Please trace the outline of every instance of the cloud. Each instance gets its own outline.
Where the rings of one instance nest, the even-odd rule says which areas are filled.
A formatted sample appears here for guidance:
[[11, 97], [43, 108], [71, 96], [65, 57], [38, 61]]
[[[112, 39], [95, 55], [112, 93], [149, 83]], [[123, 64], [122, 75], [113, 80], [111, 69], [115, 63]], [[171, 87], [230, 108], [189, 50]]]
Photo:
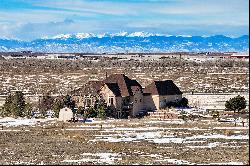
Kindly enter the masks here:
[[65, 19], [64, 21], [58, 22], [39, 23], [28, 23], [20, 25], [17, 27], [13, 28], [12, 32], [16, 37], [17, 38], [21, 39], [28, 40], [34, 39], [34, 37], [40, 38], [46, 36], [54, 35], [57, 31], [57, 33], [65, 33], [70, 32], [69, 30], [74, 27], [74, 21], [69, 19]]
[[249, 23], [249, 1], [245, 0], [156, 0], [68, 0], [5, 0], [0, 0], [0, 37], [10, 37], [23, 39], [27, 40], [64, 33], [90, 32], [97, 33], [108, 32], [131, 31], [148, 31], [158, 33], [169, 33], [175, 35], [186, 33], [193, 34], [212, 34], [216, 33], [236, 35], [248, 34]]

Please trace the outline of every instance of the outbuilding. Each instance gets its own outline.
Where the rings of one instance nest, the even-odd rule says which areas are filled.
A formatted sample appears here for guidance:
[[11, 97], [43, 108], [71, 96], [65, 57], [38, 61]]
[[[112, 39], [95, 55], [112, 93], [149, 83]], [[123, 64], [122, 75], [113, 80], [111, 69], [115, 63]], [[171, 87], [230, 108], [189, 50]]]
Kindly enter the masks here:
[[59, 121], [63, 121], [66, 122], [72, 119], [73, 117], [73, 112], [70, 108], [66, 107], [61, 109], [60, 108], [59, 117]]

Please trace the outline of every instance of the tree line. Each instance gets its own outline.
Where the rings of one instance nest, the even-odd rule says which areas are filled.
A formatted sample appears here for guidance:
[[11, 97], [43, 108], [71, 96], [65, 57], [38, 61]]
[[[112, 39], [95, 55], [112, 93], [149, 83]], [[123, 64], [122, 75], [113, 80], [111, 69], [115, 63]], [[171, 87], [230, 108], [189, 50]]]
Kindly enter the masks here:
[[63, 96], [53, 97], [48, 94], [43, 95], [41, 99], [36, 103], [31, 103], [26, 100], [25, 99], [24, 95], [21, 91], [17, 91], [13, 93], [11, 93], [6, 97], [5, 102], [2, 108], [0, 108], [0, 116], [5, 117], [25, 117], [29, 118], [34, 117], [41, 118], [48, 117], [49, 115], [49, 110], [53, 113], [52, 117], [54, 117], [58, 118], [60, 110], [61, 109], [65, 107], [66, 107], [70, 108], [73, 112], [75, 114], [82, 114], [85, 119], [88, 118], [92, 118], [96, 117], [101, 118], [107, 118], [105, 117], [110, 116], [114, 115], [109, 112], [114, 110], [106, 106], [105, 102], [101, 99], [97, 100], [93, 107], [86, 108], [86, 109], [80, 106], [81, 107], [76, 108], [76, 103], [70, 95]]
[[[0, 116], [4, 117], [8, 116], [13, 117], [28, 117], [28, 118], [36, 116], [37, 117], [44, 117], [48, 116], [48, 111], [53, 111], [53, 117], [58, 117], [60, 109], [67, 107], [72, 110], [74, 114], [81, 114], [85, 118], [91, 118], [96, 117], [101, 118], [112, 117], [116, 117], [115, 108], [106, 105], [106, 104], [102, 98], [99, 98], [92, 107], [86, 108], [81, 107], [76, 108], [76, 103], [70, 95], [63, 96], [53, 97], [48, 94], [43, 95], [41, 99], [36, 104], [26, 101], [24, 95], [20, 90], [10, 94], [6, 97], [5, 102], [2, 108], [0, 108]], [[239, 95], [233, 98], [232, 98], [225, 102], [225, 107], [228, 111], [240, 112], [246, 108], [247, 102], [243, 96]], [[175, 103], [171, 102], [167, 103], [166, 107], [188, 107], [188, 99], [182, 98], [179, 102]]]
[[38, 103], [32, 103], [25, 100], [24, 94], [20, 91], [15, 91], [17, 92], [11, 93], [6, 97], [5, 102], [2, 108], [0, 108], [0, 116], [7, 117], [5, 116], [18, 117], [33, 117], [36, 113], [38, 117], [44, 117], [48, 116], [48, 111], [50, 110], [54, 113], [52, 117], [58, 117], [60, 109], [64, 107], [68, 107], [73, 110], [75, 109], [75, 102], [70, 95], [55, 97], [53, 97], [47, 94], [43, 95], [41, 99], [39, 99]]

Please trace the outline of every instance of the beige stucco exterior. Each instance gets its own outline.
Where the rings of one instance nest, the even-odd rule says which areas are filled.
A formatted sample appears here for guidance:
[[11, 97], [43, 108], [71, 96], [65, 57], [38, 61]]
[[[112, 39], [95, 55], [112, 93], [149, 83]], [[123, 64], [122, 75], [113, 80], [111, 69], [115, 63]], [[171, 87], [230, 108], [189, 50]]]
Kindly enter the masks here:
[[137, 115], [139, 112], [139, 111], [143, 109], [144, 102], [143, 97], [143, 93], [139, 90], [135, 92], [133, 97], [131, 98], [133, 103], [133, 106], [131, 114], [133, 116]]
[[76, 103], [77, 107], [85, 107], [83, 108], [93, 107], [97, 98], [96, 96], [85, 95], [83, 96], [73, 96], [73, 99]]
[[159, 109], [159, 95], [147, 95], [149, 96], [144, 96], [144, 109], [149, 110], [155, 110]]
[[[142, 110], [159, 110], [165, 108], [168, 102], [174, 102], [178, 101], [182, 99], [182, 95], [178, 88], [174, 84], [171, 80], [162, 81], [155, 81], [146, 88], [142, 89], [139, 83], [131, 80], [123, 75], [114, 75], [110, 79], [112, 80], [106, 80], [107, 82], [101, 83], [98, 87], [98, 91], [96, 88], [96, 93], [88, 96], [78, 96], [74, 97], [78, 107], [83, 106], [84, 108], [93, 107], [96, 102], [95, 101], [101, 96], [104, 100], [107, 106], [112, 106], [117, 112], [117, 117], [122, 114], [122, 116], [136, 116]], [[178, 95], [158, 95], [160, 94], [180, 94]], [[165, 88], [173, 88], [171, 89], [167, 91]]]
[[173, 102], [181, 100], [182, 96], [183, 95], [163, 95], [165, 96], [161, 95], [147, 95], [149, 96], [144, 96], [144, 109], [149, 110], [158, 110], [166, 106], [166, 103], [171, 101]]
[[114, 95], [114, 93], [109, 89], [107, 85], [105, 85], [101, 88], [100, 92], [102, 95], [105, 102], [105, 104], [106, 102], [108, 106], [111, 106], [111, 100], [109, 99], [113, 98], [113, 105], [117, 110], [121, 110], [122, 106], [122, 97], [118, 96], [118, 97]]
[[[123, 106], [123, 99], [124, 101], [126, 97], [116, 96], [114, 94], [108, 87], [107, 85], [104, 85], [101, 89], [100, 93], [102, 94], [104, 99], [107, 104], [107, 105], [111, 105], [110, 100], [109, 98], [113, 98], [113, 104], [116, 109], [121, 111]], [[130, 111], [130, 115], [133, 116], [137, 115], [139, 112], [139, 111], [143, 109], [144, 105], [143, 98], [143, 94], [140, 89], [139, 90], [134, 92], [134, 95], [129, 97], [130, 98], [129, 103], [133, 103], [133, 105]]]
[[165, 95], [163, 96], [159, 96], [159, 109], [163, 108], [164, 107], [165, 107], [167, 102], [175, 102], [181, 100], [182, 96], [183, 95]]

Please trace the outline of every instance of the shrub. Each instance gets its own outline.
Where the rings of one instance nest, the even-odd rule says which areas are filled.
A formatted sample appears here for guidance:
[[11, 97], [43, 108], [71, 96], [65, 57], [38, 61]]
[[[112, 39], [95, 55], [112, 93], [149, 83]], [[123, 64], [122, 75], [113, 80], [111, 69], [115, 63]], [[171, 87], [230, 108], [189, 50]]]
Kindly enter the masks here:
[[244, 97], [239, 95], [235, 97], [230, 99], [231, 100], [226, 101], [225, 106], [227, 110], [231, 110], [235, 112], [236, 111], [240, 112], [242, 110], [246, 108], [246, 101]]

